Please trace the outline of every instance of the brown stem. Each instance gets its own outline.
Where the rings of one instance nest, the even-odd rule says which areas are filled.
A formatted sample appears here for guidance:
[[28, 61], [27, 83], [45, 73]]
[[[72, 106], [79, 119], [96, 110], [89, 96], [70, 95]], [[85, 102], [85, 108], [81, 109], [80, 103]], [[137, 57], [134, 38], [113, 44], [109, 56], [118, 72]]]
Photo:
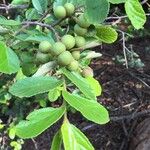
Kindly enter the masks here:
[[0, 9], [1, 10], [5, 10], [18, 9], [25, 9], [29, 7], [29, 5], [25, 4], [27, 5], [16, 5], [18, 6], [10, 5], [4, 5], [2, 6], [1, 4]]
[[35, 21], [36, 22], [30, 21], [25, 21], [27, 22], [23, 22], [22, 25], [30, 26], [33, 25], [38, 25], [42, 27], [45, 27], [52, 31], [54, 33], [57, 40], [58, 42], [60, 38], [58, 34], [52, 26], [44, 23], [42, 23]]

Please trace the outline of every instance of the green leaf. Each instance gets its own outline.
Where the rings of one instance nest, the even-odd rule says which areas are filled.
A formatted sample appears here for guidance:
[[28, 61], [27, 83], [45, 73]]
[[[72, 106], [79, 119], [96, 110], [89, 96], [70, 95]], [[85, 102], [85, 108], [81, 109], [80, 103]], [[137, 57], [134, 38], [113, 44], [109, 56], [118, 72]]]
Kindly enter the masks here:
[[55, 135], [52, 142], [51, 149], [49, 150], [61, 150], [62, 140], [61, 132], [59, 130]]
[[9, 92], [14, 95], [20, 97], [29, 97], [39, 94], [47, 92], [50, 90], [55, 88], [61, 85], [62, 83], [62, 81], [60, 80], [55, 79], [57, 78], [51, 77], [29, 77], [21, 80], [19, 80], [10, 87]]
[[96, 28], [97, 34], [96, 35], [100, 41], [105, 42], [103, 43], [108, 43], [108, 44], [112, 43], [116, 41], [118, 37], [118, 33], [115, 31], [117, 30], [115, 30], [109, 26], [106, 26], [99, 25], [95, 26]]
[[0, 42], [0, 72], [8, 74], [15, 73], [20, 69], [20, 63], [18, 57], [15, 53], [14, 51], [13, 51], [4, 44], [6, 43]]
[[82, 115], [89, 120], [94, 122], [98, 124], [107, 124], [105, 123], [109, 122], [109, 116], [108, 112], [105, 107], [98, 103], [99, 102], [93, 101], [89, 101], [89, 100], [78, 95], [67, 93], [69, 92], [63, 91], [63, 98], [73, 107], [80, 112], [81, 112]]
[[108, 0], [110, 3], [115, 4], [125, 3], [127, 1], [125, 0]]
[[36, 9], [32, 8], [28, 9], [25, 13], [26, 19], [29, 20], [36, 20], [40, 18], [40, 16], [37, 11]]
[[9, 133], [9, 137], [12, 141], [15, 137], [16, 133], [16, 129], [13, 127], [14, 128], [10, 128]]
[[17, 73], [15, 78], [16, 80], [20, 80], [26, 78], [26, 77], [23, 73], [21, 68]]
[[11, 141], [10, 144], [11, 148], [12, 146], [14, 150], [21, 150], [22, 149], [21, 142], [17, 141]]
[[46, 0], [32, 0], [32, 3], [35, 9], [40, 13], [42, 13], [46, 11], [48, 5], [48, 1]]
[[16, 135], [20, 136], [19, 137], [24, 139], [31, 138], [35, 137], [42, 133], [42, 132], [48, 128], [60, 119], [64, 113], [65, 109], [64, 107], [56, 108], [52, 108], [48, 107], [50, 108], [44, 108], [37, 110], [34, 111], [28, 115], [25, 121], [21, 121], [17, 126], [16, 124]]
[[5, 18], [0, 16], [0, 25], [13, 26], [17, 26], [22, 24], [18, 21], [13, 20], [9, 19], [9, 20]]
[[73, 125], [71, 125], [72, 129], [72, 133], [73, 132], [75, 137], [78, 144], [79, 144], [82, 150], [83, 146], [85, 150], [94, 150], [94, 148], [88, 139], [78, 128]]
[[61, 91], [59, 90], [59, 86], [58, 88], [55, 88], [49, 91], [48, 95], [48, 99], [52, 102], [56, 101], [60, 96], [61, 95]]
[[11, 4], [16, 5], [20, 5], [28, 3], [30, 0], [13, 0], [11, 3]]
[[33, 42], [37, 42], [46, 41], [50, 41], [51, 42], [52, 41], [52, 37], [42, 34], [37, 34], [35, 35], [31, 35], [25, 39], [24, 40], [24, 41]]
[[61, 127], [61, 131], [64, 145], [65, 150], [79, 150], [79, 147], [76, 140], [74, 135], [72, 131], [72, 129], [70, 123], [66, 120]]
[[86, 97], [92, 100], [96, 100], [96, 95], [95, 97], [94, 91], [91, 87], [89, 83], [88, 84], [87, 80], [77, 73], [68, 71], [69, 70], [63, 69], [62, 70], [63, 74], [70, 80], [71, 80], [73, 84], [75, 84]]
[[109, 10], [109, 4], [107, 0], [95, 0], [91, 2], [91, 0], [86, 0], [86, 9], [85, 14], [90, 23], [95, 24], [99, 24], [99, 23], [104, 21], [108, 14]]
[[84, 134], [77, 128], [73, 125], [68, 122], [68, 120], [65, 120], [61, 128], [61, 129], [63, 140], [65, 150], [82, 150], [80, 149], [85, 150], [94, 150], [93, 146], [91, 144]]
[[125, 9], [128, 16], [131, 21], [132, 25], [137, 29], [138, 29], [142, 28], [146, 21], [146, 15], [143, 9], [141, 4], [140, 4], [139, 0], [127, 0], [125, 4]]
[[48, 41], [53, 44], [54, 42], [54, 40], [51, 34], [49, 34], [47, 35], [37, 31], [33, 30], [30, 34], [21, 34], [15, 37], [18, 39], [22, 41], [25, 41], [29, 43], [29, 42], [33, 42], [38, 43], [42, 41]]
[[[4, 40], [4, 36], [0, 35], [0, 41], [3, 41]], [[0, 32], [0, 34], [1, 34], [1, 33]]]
[[100, 96], [102, 92], [102, 89], [98, 81], [92, 77], [87, 77], [86, 79], [91, 86], [94, 91], [94, 92], [96, 96]]

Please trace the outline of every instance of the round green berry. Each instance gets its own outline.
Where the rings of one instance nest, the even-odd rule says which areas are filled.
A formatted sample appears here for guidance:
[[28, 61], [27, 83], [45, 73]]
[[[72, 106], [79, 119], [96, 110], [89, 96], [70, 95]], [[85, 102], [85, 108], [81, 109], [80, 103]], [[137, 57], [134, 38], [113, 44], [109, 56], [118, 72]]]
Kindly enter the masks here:
[[74, 31], [77, 35], [82, 36], [83, 36], [87, 33], [87, 29], [80, 27], [77, 23], [74, 27]]
[[79, 68], [79, 64], [78, 61], [75, 60], [71, 62], [67, 67], [70, 71], [75, 71]]
[[48, 53], [49, 52], [51, 48], [51, 44], [47, 41], [42, 41], [39, 45], [39, 51], [43, 53]]
[[70, 52], [69, 51], [65, 51], [63, 52], [58, 56], [57, 61], [58, 59], [58, 64], [62, 66], [67, 66], [68, 65], [74, 60]]
[[56, 6], [58, 7], [54, 8], [54, 14], [56, 18], [61, 19], [66, 17], [66, 9], [62, 6]]
[[71, 35], [64, 35], [61, 40], [64, 45], [65, 45], [68, 50], [74, 47], [75, 45], [75, 38]]
[[50, 52], [51, 52], [52, 55], [58, 56], [59, 55], [66, 50], [66, 46], [61, 42], [56, 42], [52, 47]]
[[74, 14], [75, 10], [75, 6], [71, 3], [66, 3], [64, 6], [66, 10], [67, 15], [70, 16], [73, 14]]
[[50, 61], [50, 56], [47, 54], [43, 54], [45, 53], [38, 52], [36, 55], [36, 62], [42, 63], [46, 63]]
[[86, 42], [85, 38], [81, 36], [76, 36], [75, 39], [75, 43], [76, 47], [79, 47], [77, 48], [85, 46]]
[[77, 24], [81, 27], [83, 28], [87, 28], [91, 25], [90, 24], [86, 18], [85, 18], [84, 14], [83, 14], [79, 16], [77, 20]]
[[73, 50], [72, 55], [75, 60], [79, 60], [80, 58], [80, 51], [74, 51]]

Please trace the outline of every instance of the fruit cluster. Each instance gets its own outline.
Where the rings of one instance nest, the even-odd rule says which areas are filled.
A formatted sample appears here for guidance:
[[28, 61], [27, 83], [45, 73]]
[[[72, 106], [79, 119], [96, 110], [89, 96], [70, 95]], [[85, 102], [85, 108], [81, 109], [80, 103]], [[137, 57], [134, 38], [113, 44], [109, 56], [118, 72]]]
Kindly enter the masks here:
[[68, 35], [64, 35], [59, 42], [55, 42], [53, 45], [47, 41], [42, 41], [39, 45], [39, 52], [38, 52], [36, 57], [41, 63], [45, 63], [49, 61], [50, 58], [55, 58], [60, 66], [66, 66], [69, 70], [74, 71], [78, 69], [79, 65], [78, 61], [80, 58], [80, 51], [73, 51], [71, 50], [75, 47], [78, 48], [84, 46], [86, 42], [84, 38], [85, 37], [77, 36], [73, 37], [72, 35], [66, 34]]
[[[75, 18], [75, 21], [76, 23], [74, 27], [74, 36], [69, 34], [67, 34], [62, 37], [61, 36], [61, 40], [56, 42], [53, 44], [47, 41], [42, 41], [39, 45], [39, 50], [36, 56], [37, 61], [41, 63], [46, 63], [50, 61], [51, 60], [56, 60], [59, 66], [62, 66], [67, 68], [68, 70], [73, 71], [77, 71], [79, 68], [79, 64], [78, 60], [80, 59], [80, 48], [85, 46], [86, 42], [85, 38], [84, 37], [86, 34], [90, 25], [90, 24], [82, 13], [79, 17]], [[73, 15], [75, 15], [75, 9], [74, 5], [70, 3], [67, 3], [63, 6], [59, 6], [55, 7], [53, 11], [54, 15], [57, 19], [62, 19], [66, 17], [70, 17]], [[83, 70], [83, 74], [85, 74], [86, 70], [85, 73]], [[91, 72], [90, 76], [92, 74]]]
[[56, 18], [60, 19], [64, 18], [68, 16], [69, 17], [73, 15], [75, 11], [75, 6], [74, 5], [70, 3], [67, 3], [63, 6], [58, 6], [55, 8], [54, 9], [54, 14]]
[[[75, 8], [73, 4], [69, 3], [67, 3], [63, 6], [57, 6], [54, 10], [54, 16], [59, 19], [62, 19], [63, 18], [72, 16], [75, 12]], [[77, 18], [75, 18], [76, 24], [74, 27], [74, 31], [77, 35], [82, 36], [86, 35], [88, 27], [91, 25], [86, 18], [84, 14], [82, 14]]]
[[85, 36], [88, 30], [88, 27], [91, 25], [85, 17], [84, 13], [83, 15], [82, 13], [76, 20], [76, 25], [74, 27], [74, 31], [77, 35], [81, 36]]

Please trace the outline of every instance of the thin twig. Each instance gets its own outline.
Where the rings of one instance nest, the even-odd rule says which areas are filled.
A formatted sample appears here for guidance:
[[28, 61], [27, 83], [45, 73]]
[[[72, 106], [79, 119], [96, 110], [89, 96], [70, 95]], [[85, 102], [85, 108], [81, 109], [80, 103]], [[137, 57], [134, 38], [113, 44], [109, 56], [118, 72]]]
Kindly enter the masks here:
[[149, 85], [144, 81], [138, 77], [133, 74], [134, 73], [129, 72], [130, 75], [135, 78], [141, 82], [142, 82], [142, 84], [146, 86], [146, 87], [150, 89], [150, 85]]
[[63, 18], [59, 20], [52, 24], [52, 27], [54, 27], [58, 25], [68, 17], [64, 17], [66, 18]]
[[123, 19], [128, 17], [126, 14], [125, 16], [121, 16], [111, 17], [106, 18], [106, 20], [118, 19], [116, 20], [120, 19]]
[[31, 139], [34, 145], [35, 149], [36, 150], [38, 150], [38, 146], [36, 141], [32, 138], [33, 139]]
[[52, 4], [48, 9], [38, 21], [39, 22], [40, 22], [50, 13], [52, 9]]
[[0, 10], [6, 10], [19, 9], [25, 9], [29, 7], [29, 5], [15, 5], [17, 6], [13, 5], [2, 5], [4, 6], [0, 6]]
[[[110, 117], [110, 120], [113, 122], [118, 122], [124, 120], [131, 120], [141, 117], [148, 115], [150, 115], [150, 110], [143, 110], [145, 111], [137, 112], [135, 115], [135, 113], [127, 115], [119, 116], [114, 116]], [[98, 125], [95, 124], [91, 124], [87, 126], [82, 129], [82, 131], [85, 131], [94, 127]]]
[[54, 33], [57, 40], [58, 42], [59, 40], [59, 35], [58, 34], [52, 26], [44, 23], [42, 23], [35, 21], [25, 21], [27, 22], [23, 22], [22, 25], [26, 25], [29, 26], [34, 25], [38, 25], [42, 27], [45, 27], [52, 31]]
[[141, 3], [142, 5], [148, 2], [148, 0], [143, 0]]
[[125, 61], [126, 68], [128, 69], [128, 63], [126, 51], [125, 39], [125, 35], [123, 31], [122, 33], [122, 37], [123, 45], [123, 50]]
[[[117, 20], [120, 19], [118, 20], [128, 18], [128, 16], [126, 15], [122, 16], [114, 16], [110, 17], [112, 16], [106, 18], [106, 22], [108, 20], [113, 20], [113, 19]], [[146, 16], [150, 16], [150, 13], [146, 13]]]
[[111, 119], [111, 121], [113, 121], [117, 122], [123, 120], [130, 120], [140, 117], [147, 115], [150, 115], [150, 110], [146, 110], [139, 112], [128, 115], [126, 115], [118, 117], [110, 117]]

